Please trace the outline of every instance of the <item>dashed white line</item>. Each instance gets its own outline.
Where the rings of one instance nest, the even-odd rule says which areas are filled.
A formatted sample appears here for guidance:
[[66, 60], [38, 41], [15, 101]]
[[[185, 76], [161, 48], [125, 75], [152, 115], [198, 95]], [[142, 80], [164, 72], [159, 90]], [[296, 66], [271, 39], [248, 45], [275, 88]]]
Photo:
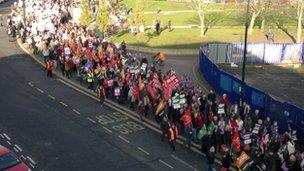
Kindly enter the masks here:
[[119, 135], [118, 137], [124, 141], [128, 143], [130, 143], [130, 141]]
[[87, 118], [88, 120], [93, 123], [96, 124], [96, 123], [97, 122], [92, 119], [88, 117]]
[[174, 167], [160, 159], [158, 161], [163, 164], [170, 168], [170, 169], [174, 169], [172, 168]]
[[77, 114], [80, 115], [80, 112], [75, 109], [72, 110]]
[[22, 159], [24, 161], [27, 159], [22, 155], [21, 154], [20, 159]]
[[19, 150], [15, 147], [13, 147], [14, 151], [16, 151], [18, 154]]
[[66, 107], [69, 106], [63, 102], [61, 102], [59, 103]]
[[19, 151], [23, 151], [22, 150], [17, 144], [14, 145]]
[[112, 131], [106, 127], [103, 126], [103, 130], [104, 129], [110, 133], [112, 133]]
[[137, 149], [138, 149], [147, 155], [150, 155], [150, 153], [140, 147], [137, 147]]
[[31, 157], [27, 156], [27, 157], [32, 164], [36, 165], [36, 163]]
[[1, 138], [5, 138], [4, 137], [1, 133], [0, 136]]
[[55, 97], [51, 96], [53, 95], [48, 95], [48, 97], [54, 100], [55, 100]]
[[186, 162], [174, 155], [171, 155], [171, 157], [185, 165], [192, 169], [196, 171], [198, 171], [200, 170], [196, 168]]
[[7, 138], [5, 139], [11, 140], [11, 138], [5, 133], [2, 134]]
[[27, 83], [32, 87], [35, 86], [30, 82]]
[[12, 143], [8, 141], [5, 141], [10, 145], [12, 145]]
[[36, 88], [38, 92], [39, 91], [40, 93], [44, 93], [44, 91], [38, 88]]
[[28, 164], [34, 169], [36, 167], [31, 163]]

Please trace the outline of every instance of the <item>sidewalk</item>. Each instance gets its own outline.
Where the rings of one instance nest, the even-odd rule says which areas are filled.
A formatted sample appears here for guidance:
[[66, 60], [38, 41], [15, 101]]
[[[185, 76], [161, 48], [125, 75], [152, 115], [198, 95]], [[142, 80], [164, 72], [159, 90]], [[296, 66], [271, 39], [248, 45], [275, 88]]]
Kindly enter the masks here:
[[[55, 76], [61, 79], [60, 81], [70, 87], [78, 91], [80, 91], [84, 93], [88, 96], [95, 99], [96, 101], [100, 100], [96, 97], [96, 94], [88, 90], [85, 86], [86, 85], [80, 85], [79, 81], [77, 81], [74, 76], [71, 80], [61, 75], [61, 73], [58, 68], [53, 72]], [[125, 105], [121, 105], [112, 100], [106, 99], [105, 101], [105, 105], [116, 110], [121, 111], [123, 111], [120, 113], [126, 113], [130, 115], [136, 120], [140, 119], [139, 114], [136, 110], [134, 111], [130, 109]], [[26, 43], [22, 45], [20, 39], [18, 39], [17, 42], [21, 49], [31, 56], [34, 60], [44, 67], [43, 58], [42, 56], [38, 55], [33, 55], [28, 48], [28, 46]], [[153, 118], [147, 118], [143, 117], [141, 120], [150, 126], [147, 127], [159, 133], [161, 133], [160, 126], [151, 119]], [[201, 146], [192, 142], [191, 143], [191, 150], [206, 157], [206, 155], [205, 154], [201, 152]], [[183, 145], [186, 139], [184, 137], [181, 136], [180, 135], [176, 142]], [[219, 155], [217, 153], [216, 157], [215, 162], [219, 164], [221, 164], [221, 159]], [[237, 170], [234, 168], [230, 168], [230, 170]]]

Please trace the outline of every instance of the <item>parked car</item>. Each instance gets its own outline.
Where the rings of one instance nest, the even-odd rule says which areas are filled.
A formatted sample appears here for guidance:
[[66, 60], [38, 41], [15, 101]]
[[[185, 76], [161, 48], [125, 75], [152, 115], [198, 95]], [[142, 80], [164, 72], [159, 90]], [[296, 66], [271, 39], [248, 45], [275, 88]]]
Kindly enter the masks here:
[[0, 170], [3, 171], [31, 171], [25, 163], [21, 160], [11, 151], [5, 147], [0, 145]]

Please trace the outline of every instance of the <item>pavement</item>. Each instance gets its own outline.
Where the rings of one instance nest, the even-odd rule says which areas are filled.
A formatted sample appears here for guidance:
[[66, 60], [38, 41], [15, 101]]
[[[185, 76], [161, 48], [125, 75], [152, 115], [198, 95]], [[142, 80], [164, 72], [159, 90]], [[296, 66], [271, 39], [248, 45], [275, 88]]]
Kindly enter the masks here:
[[[101, 108], [93, 96], [64, 80], [58, 77], [47, 79], [44, 68], [26, 53], [20, 49], [16, 42], [10, 42], [4, 28], [0, 28], [0, 88], [1, 92], [0, 101], [1, 118], [0, 123], [0, 144], [9, 148], [13, 151], [33, 170], [71, 170], [75, 171], [80, 170], [207, 170], [206, 160], [200, 153], [184, 149], [182, 145], [178, 144], [176, 153], [171, 151], [167, 142], [161, 142], [159, 130], [135, 117], [129, 113], [107, 104]], [[181, 65], [187, 61], [179, 63], [177, 58], [172, 58], [172, 66], [180, 66], [179, 74], [184, 71], [191, 72]], [[0, 5], [1, 13], [6, 11]]]

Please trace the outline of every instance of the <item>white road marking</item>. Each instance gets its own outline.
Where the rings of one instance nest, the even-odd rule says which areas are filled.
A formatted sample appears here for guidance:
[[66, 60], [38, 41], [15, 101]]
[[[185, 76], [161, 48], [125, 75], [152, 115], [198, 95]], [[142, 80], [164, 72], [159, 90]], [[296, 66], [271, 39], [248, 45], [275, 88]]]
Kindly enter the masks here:
[[11, 138], [5, 133], [2, 134], [7, 138], [5, 139], [11, 140]]
[[4, 137], [1, 133], [0, 136], [1, 138], [5, 138]]
[[77, 114], [80, 115], [80, 112], [75, 109], [72, 110]]
[[171, 157], [185, 165], [192, 169], [196, 171], [198, 171], [200, 170], [196, 168], [186, 162], [174, 155], [171, 155]]
[[54, 100], [55, 100], [55, 97], [51, 96], [53, 95], [48, 95], [48, 97]]
[[130, 143], [130, 141], [119, 135], [118, 137], [124, 141], [128, 143]]
[[150, 155], [150, 153], [140, 147], [137, 147], [137, 149], [138, 149], [147, 155]]
[[6, 142], [10, 145], [12, 145], [11, 142], [7, 141]]
[[14, 151], [16, 151], [18, 154], [19, 150], [15, 147], [13, 147]]
[[36, 165], [36, 163], [31, 157], [27, 156], [27, 157], [32, 164]]
[[14, 145], [19, 151], [23, 151], [22, 150], [17, 144]]
[[27, 159], [22, 155], [21, 154], [20, 159], [22, 159], [24, 161]]
[[61, 102], [59, 103], [66, 107], [69, 106], [63, 102]]
[[35, 86], [30, 82], [27, 83], [32, 87]]
[[160, 159], [159, 158], [159, 162], [165, 165], [171, 169], [173, 169], [173, 166], [172, 166]]
[[97, 122], [92, 119], [88, 117], [87, 118], [88, 120], [93, 123], [96, 124], [96, 123]]
[[36, 88], [38, 92], [39, 91], [40, 93], [44, 93], [44, 91], [38, 88]]
[[104, 129], [110, 133], [112, 133], [112, 131], [106, 127], [103, 126], [103, 130]]
[[34, 169], [36, 167], [31, 163], [28, 164]]

